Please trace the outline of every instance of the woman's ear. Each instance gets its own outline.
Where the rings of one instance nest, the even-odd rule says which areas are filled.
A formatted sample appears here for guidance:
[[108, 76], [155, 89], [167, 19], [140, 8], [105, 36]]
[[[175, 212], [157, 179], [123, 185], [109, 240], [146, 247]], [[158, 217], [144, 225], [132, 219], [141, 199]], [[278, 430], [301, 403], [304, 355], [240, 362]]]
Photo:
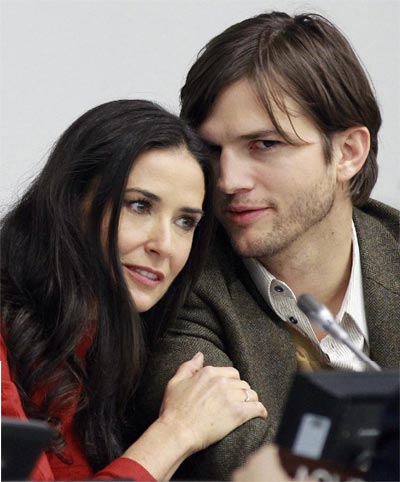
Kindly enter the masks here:
[[337, 133], [335, 137], [336, 157], [336, 172], [337, 182], [342, 183], [348, 181], [358, 173], [366, 161], [370, 148], [370, 137], [369, 130], [364, 126], [356, 126], [347, 129], [344, 131]]

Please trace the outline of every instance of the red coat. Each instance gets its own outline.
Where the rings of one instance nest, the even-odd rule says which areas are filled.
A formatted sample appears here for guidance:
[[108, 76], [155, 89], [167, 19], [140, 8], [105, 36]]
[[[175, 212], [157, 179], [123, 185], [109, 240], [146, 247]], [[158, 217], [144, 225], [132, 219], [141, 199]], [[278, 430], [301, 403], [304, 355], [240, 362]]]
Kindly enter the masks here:
[[[43, 453], [31, 475], [31, 480], [79, 480], [102, 479], [128, 479], [142, 481], [155, 481], [154, 477], [143, 467], [138, 463], [124, 457], [119, 457], [99, 472], [94, 473], [82, 449], [72, 426], [72, 422], [76, 409], [76, 402], [68, 409], [63, 411], [61, 415], [62, 430], [65, 442], [65, 449], [63, 453], [64, 461], [52, 453]], [[0, 335], [1, 384], [1, 412], [3, 416], [14, 417], [27, 420], [16, 386], [11, 378], [7, 357], [7, 350], [3, 339]], [[45, 393], [37, 393], [38, 400], [43, 397]]]

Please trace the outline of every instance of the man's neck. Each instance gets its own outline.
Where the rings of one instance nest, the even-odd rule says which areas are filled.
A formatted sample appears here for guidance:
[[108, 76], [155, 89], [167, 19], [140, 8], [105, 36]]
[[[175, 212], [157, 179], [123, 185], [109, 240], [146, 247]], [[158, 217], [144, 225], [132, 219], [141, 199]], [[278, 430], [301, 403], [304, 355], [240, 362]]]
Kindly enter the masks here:
[[352, 210], [351, 205], [339, 208], [335, 207], [329, 216], [306, 232], [283, 251], [269, 258], [258, 259], [272, 275], [283, 281], [290, 287], [297, 297], [304, 293], [312, 294], [316, 299], [324, 304], [336, 315], [341, 307], [346, 291], [350, 277], [352, 261]]

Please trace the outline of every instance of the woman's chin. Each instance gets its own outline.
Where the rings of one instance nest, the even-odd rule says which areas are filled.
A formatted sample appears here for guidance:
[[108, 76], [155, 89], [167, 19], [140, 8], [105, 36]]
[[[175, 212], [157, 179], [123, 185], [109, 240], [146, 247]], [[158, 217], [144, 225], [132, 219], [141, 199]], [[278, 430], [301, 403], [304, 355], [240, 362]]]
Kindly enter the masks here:
[[148, 311], [155, 306], [162, 297], [163, 296], [154, 297], [150, 297], [140, 296], [139, 297], [137, 292], [135, 293], [131, 291], [131, 294], [136, 308], [139, 313], [144, 313]]

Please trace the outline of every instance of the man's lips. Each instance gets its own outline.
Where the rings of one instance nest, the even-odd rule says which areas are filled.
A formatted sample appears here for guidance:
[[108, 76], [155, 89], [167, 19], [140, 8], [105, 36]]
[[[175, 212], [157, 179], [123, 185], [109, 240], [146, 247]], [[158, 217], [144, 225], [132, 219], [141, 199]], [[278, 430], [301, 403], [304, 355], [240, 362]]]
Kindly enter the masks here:
[[270, 212], [274, 208], [270, 207], [261, 207], [239, 206], [229, 206], [223, 210], [223, 216], [230, 222], [234, 224], [244, 225], [249, 224], [265, 214]]
[[146, 266], [133, 265], [127, 264], [123, 264], [124, 267], [129, 276], [140, 283], [148, 287], [154, 287], [161, 283], [164, 280], [165, 276], [162, 272], [158, 271]]

